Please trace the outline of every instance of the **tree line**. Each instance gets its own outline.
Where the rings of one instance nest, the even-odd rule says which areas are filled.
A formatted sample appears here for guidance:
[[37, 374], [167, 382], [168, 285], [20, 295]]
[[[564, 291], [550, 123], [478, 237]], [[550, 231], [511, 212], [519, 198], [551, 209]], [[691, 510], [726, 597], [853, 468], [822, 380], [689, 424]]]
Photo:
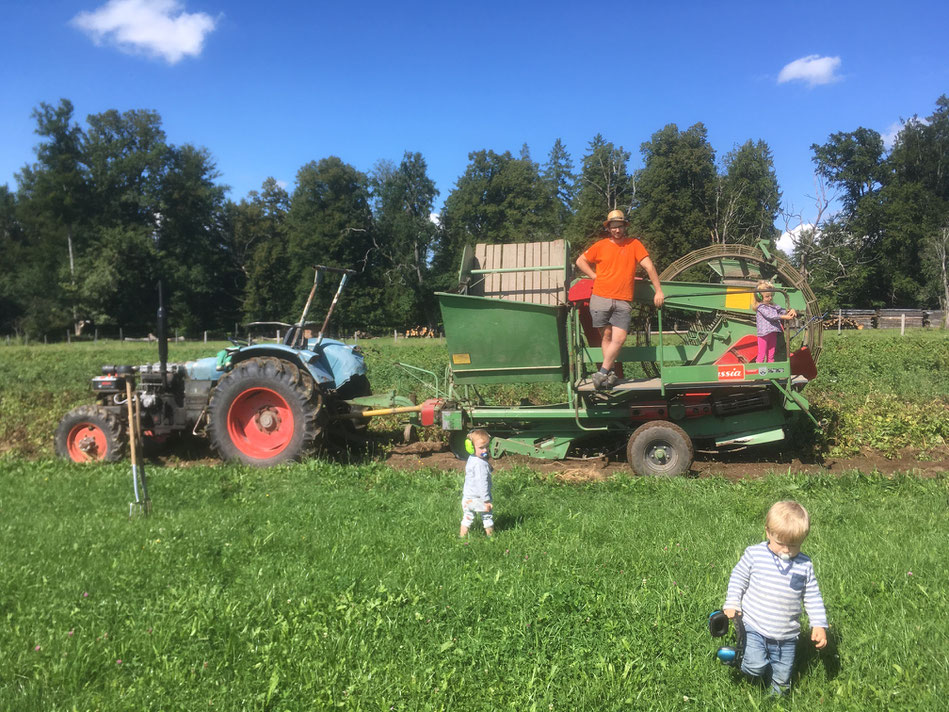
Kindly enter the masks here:
[[[230, 200], [208, 149], [168, 143], [157, 112], [142, 110], [93, 114], [80, 126], [67, 99], [34, 110], [37, 136], [36, 160], [16, 174], [16, 189], [0, 185], [0, 250], [6, 266], [0, 273], [0, 332], [40, 337], [87, 324], [141, 332], [153, 328], [160, 280], [174, 327], [193, 334], [203, 329], [229, 330], [235, 322], [296, 321], [312, 284], [314, 264], [350, 267], [359, 271], [336, 313], [337, 326], [366, 330], [436, 324], [439, 318], [433, 292], [454, 289], [461, 250], [468, 244], [536, 241], [566, 237], [577, 252], [599, 236], [604, 214], [617, 207], [629, 211], [632, 231], [641, 236], [660, 269], [687, 252], [716, 243], [745, 243], [778, 236], [775, 222], [782, 216], [789, 229], [796, 226], [792, 261], [804, 271], [826, 307], [874, 306], [933, 307], [949, 299], [946, 275], [949, 217], [949, 100], [942, 96], [932, 117], [908, 119], [888, 152], [879, 133], [866, 128], [834, 135], [812, 149], [819, 189], [813, 215], [792, 215], [781, 209], [781, 194], [768, 143], [751, 139], [718, 157], [701, 122], [684, 130], [670, 123], [639, 146], [643, 168], [630, 171], [631, 152], [597, 134], [576, 164], [559, 138], [539, 163], [525, 144], [517, 156], [485, 149], [469, 152], [467, 167], [446, 196], [437, 221], [431, 218], [439, 194], [420, 153], [406, 151], [398, 163], [381, 159], [367, 175], [334, 155], [303, 164], [290, 192], [271, 177], [239, 201]], [[336, 286], [327, 283], [318, 291], [315, 315], [327, 307]], [[841, 209], [830, 213], [837, 192]]]

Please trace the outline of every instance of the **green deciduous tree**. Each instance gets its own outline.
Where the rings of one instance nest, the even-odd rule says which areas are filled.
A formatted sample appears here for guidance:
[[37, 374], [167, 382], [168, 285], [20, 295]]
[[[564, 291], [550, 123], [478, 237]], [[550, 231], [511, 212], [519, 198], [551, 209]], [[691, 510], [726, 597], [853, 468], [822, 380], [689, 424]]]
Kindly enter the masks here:
[[224, 198], [226, 187], [215, 182], [219, 175], [210, 153], [205, 149], [186, 144], [169, 150], [167, 171], [161, 183], [158, 227], [155, 236], [161, 264], [161, 274], [171, 296], [172, 314], [176, 323], [192, 333], [204, 328], [220, 328], [231, 324], [239, 317], [242, 298], [243, 279], [227, 251], [227, 242], [224, 231]]
[[[334, 156], [305, 164], [299, 171], [288, 217], [288, 252], [291, 266], [291, 278], [287, 280], [287, 288], [294, 290], [294, 319], [298, 318], [313, 281], [313, 266], [318, 264], [355, 269], [359, 273], [352, 281], [346, 298], [337, 310], [337, 324], [359, 328], [384, 322], [384, 299], [375, 269], [376, 256], [372, 238], [372, 227], [367, 176]], [[335, 286], [335, 280], [328, 280], [318, 293], [317, 304], [311, 311], [311, 320], [328, 308]]]
[[104, 226], [138, 226], [154, 229], [158, 224], [162, 187], [172, 156], [172, 150], [167, 143], [160, 116], [155, 111], [139, 110], [121, 112], [110, 110], [99, 114], [90, 115], [83, 148], [84, 159], [88, 166], [92, 197], [97, 223]]
[[675, 124], [669, 124], [640, 146], [645, 166], [636, 174], [636, 195], [638, 205], [631, 218], [634, 230], [640, 233], [660, 272], [666, 265], [691, 251], [707, 246], [713, 234], [712, 230], [717, 176], [714, 151], [707, 139], [707, 130], [703, 124], [699, 123], [682, 132]]
[[550, 239], [555, 230], [555, 221], [551, 194], [540, 175], [538, 165], [531, 160], [528, 152], [517, 159], [508, 152], [499, 155], [490, 149], [469, 153], [469, 164], [446, 199], [440, 218], [441, 228], [433, 263], [440, 287], [450, 289], [453, 271], [457, 269], [460, 253], [465, 244], [528, 242]]
[[291, 309], [295, 296], [287, 287], [287, 279], [291, 272], [288, 254], [288, 236], [287, 221], [290, 204], [289, 193], [270, 176], [263, 183], [260, 191], [251, 191], [246, 199], [228, 206], [230, 253], [235, 265], [244, 274], [245, 284], [242, 309], [245, 321], [286, 321], [292, 318]]
[[84, 317], [81, 306], [71, 299], [80, 276], [76, 274], [75, 263], [77, 254], [86, 248], [89, 240], [89, 188], [84, 162], [83, 148], [84, 135], [82, 129], [72, 121], [73, 105], [64, 98], [56, 108], [43, 102], [33, 113], [41, 140], [36, 149], [37, 163], [23, 168], [18, 175], [18, 218], [25, 240], [23, 255], [24, 264], [20, 266], [22, 291], [19, 298], [23, 308], [23, 329], [36, 334], [74, 326]]
[[577, 183], [572, 217], [568, 232], [571, 242], [581, 248], [604, 231], [602, 223], [609, 211], [620, 208], [628, 213], [633, 208], [635, 192], [634, 183], [628, 171], [629, 152], [605, 140], [599, 133], [591, 141], [582, 162], [581, 172]]
[[379, 263], [389, 296], [387, 301], [389, 317], [392, 323], [409, 326], [424, 323], [434, 327], [437, 317], [429, 286], [429, 266], [432, 249], [439, 227], [431, 220], [435, 197], [439, 194], [434, 183], [427, 174], [427, 164], [420, 153], [406, 152], [398, 166], [384, 161], [377, 164], [371, 179], [375, 224], [374, 238], [379, 255]]
[[713, 196], [711, 222], [711, 238], [714, 243], [728, 243], [753, 244], [759, 239], [776, 237], [777, 232], [773, 224], [779, 211], [781, 197], [770, 149], [764, 141], [753, 142], [749, 140], [726, 155], [724, 161], [724, 174], [718, 176]]

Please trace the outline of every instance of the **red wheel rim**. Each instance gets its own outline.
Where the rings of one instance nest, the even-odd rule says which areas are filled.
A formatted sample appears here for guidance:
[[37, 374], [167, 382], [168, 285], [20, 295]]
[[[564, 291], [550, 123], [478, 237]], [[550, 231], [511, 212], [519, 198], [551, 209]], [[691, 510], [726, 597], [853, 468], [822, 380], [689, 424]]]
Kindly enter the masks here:
[[243, 455], [256, 459], [269, 459], [281, 453], [290, 443], [294, 435], [295, 425], [293, 414], [286, 400], [276, 392], [265, 388], [250, 388], [237, 396], [229, 408], [227, 416], [227, 429], [231, 442]]
[[72, 427], [67, 436], [66, 447], [70, 459], [75, 462], [97, 461], [104, 460], [107, 452], [108, 442], [106, 434], [99, 426], [91, 423], [79, 423]]

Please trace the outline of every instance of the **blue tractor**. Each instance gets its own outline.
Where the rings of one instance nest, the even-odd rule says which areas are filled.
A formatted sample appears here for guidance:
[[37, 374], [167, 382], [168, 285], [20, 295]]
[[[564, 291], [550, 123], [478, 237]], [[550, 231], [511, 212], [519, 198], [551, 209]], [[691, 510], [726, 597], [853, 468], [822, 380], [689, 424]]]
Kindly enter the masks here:
[[[354, 399], [366, 398], [371, 392], [361, 349], [323, 336], [341, 293], [353, 270], [317, 266], [312, 288], [299, 322], [287, 326], [282, 343], [252, 343], [231, 339], [232, 346], [213, 356], [183, 363], [167, 363], [166, 319], [162, 306], [158, 312], [159, 363], [136, 366], [103, 366], [102, 374], [91, 379], [96, 403], [77, 407], [63, 417], [54, 436], [57, 455], [79, 462], [124, 459], [130, 432], [138, 432], [156, 442], [176, 433], [189, 432], [207, 437], [222, 460], [264, 467], [293, 460], [317, 450], [323, 442], [332, 437], [352, 438], [366, 424]], [[324, 273], [340, 274], [340, 283], [317, 336], [308, 336], [306, 317]], [[133, 417], [137, 428], [129, 428]]]

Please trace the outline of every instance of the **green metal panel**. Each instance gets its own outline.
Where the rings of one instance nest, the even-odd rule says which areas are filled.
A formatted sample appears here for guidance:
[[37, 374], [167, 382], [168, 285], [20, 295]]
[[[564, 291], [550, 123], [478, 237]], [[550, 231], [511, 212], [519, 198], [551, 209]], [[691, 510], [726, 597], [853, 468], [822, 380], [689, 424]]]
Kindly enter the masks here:
[[568, 356], [566, 342], [566, 306], [537, 304], [456, 294], [436, 293], [441, 309], [450, 363], [455, 384], [553, 382], [566, 382], [568, 370]]
[[491, 441], [491, 452], [493, 457], [497, 457], [506, 453], [519, 454], [541, 459], [564, 459], [576, 435], [566, 436], [548, 436], [541, 437], [517, 437], [511, 438], [493, 437]]

